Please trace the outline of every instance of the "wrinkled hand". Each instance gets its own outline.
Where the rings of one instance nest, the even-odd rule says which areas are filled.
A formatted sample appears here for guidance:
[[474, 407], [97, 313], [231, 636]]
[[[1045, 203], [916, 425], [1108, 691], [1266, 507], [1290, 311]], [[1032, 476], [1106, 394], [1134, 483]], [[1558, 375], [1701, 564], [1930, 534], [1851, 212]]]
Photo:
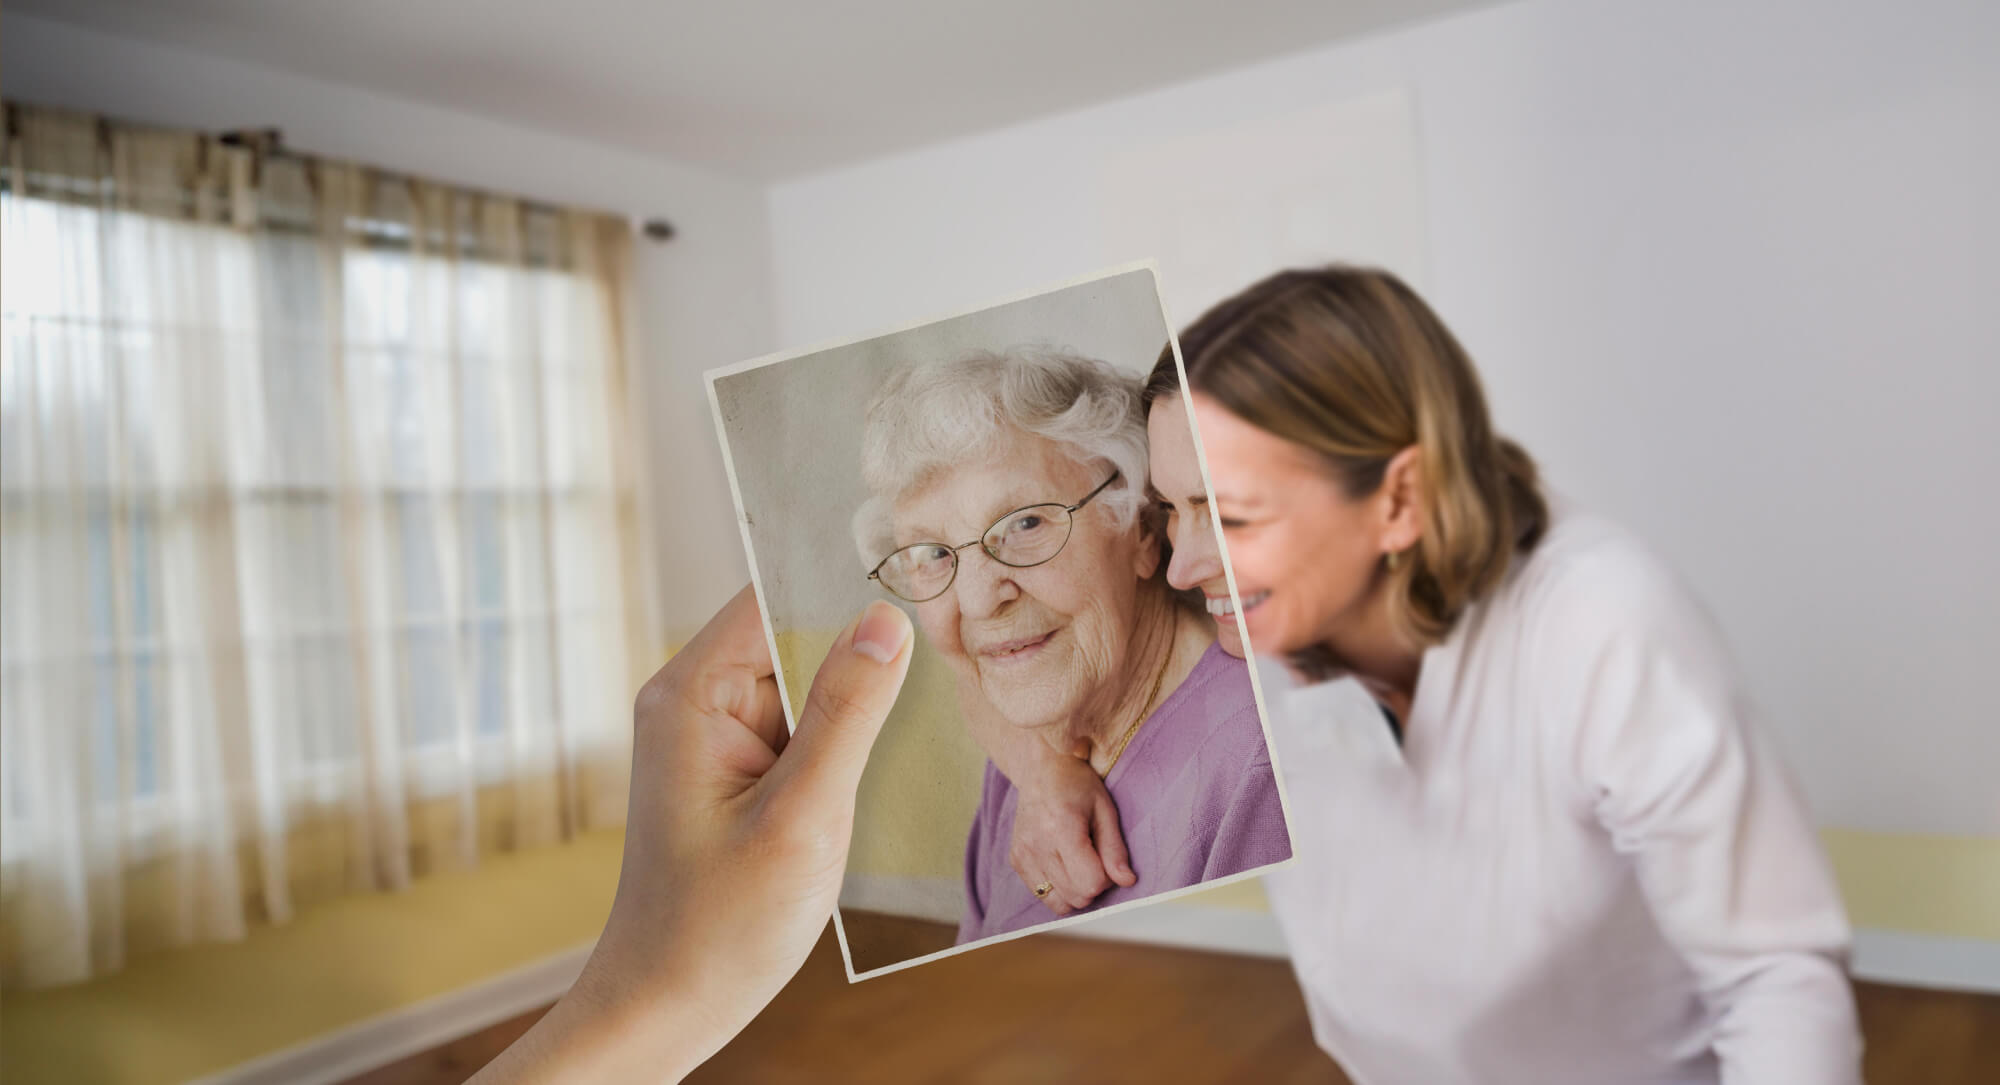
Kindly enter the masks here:
[[1114, 884], [1128, 887], [1136, 883], [1119, 823], [1116, 805], [1095, 770], [1089, 765], [1086, 748], [1068, 757], [1052, 750], [1014, 784], [1019, 794], [1009, 853], [1010, 864], [1030, 890], [1044, 881], [1055, 887], [1041, 902], [1058, 916], [1084, 908]]
[[899, 609], [876, 601], [839, 636], [814, 680], [795, 733], [788, 734], [755, 597], [746, 587], [639, 692], [636, 705], [632, 787], [620, 881], [607, 925], [580, 979], [549, 1014], [480, 1076], [479, 1080], [672, 1080], [694, 1068], [749, 1022], [798, 970], [833, 913], [849, 849], [857, 785], [870, 748], [900, 688], [910, 661], [911, 623]]

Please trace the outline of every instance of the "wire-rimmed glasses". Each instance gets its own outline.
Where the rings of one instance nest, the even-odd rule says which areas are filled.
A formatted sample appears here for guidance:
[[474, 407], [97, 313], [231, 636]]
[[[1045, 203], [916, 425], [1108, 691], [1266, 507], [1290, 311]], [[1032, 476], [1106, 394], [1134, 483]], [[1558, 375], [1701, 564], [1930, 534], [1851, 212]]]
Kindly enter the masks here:
[[1071, 535], [1075, 514], [1120, 476], [1117, 470], [1075, 504], [1043, 503], [1017, 508], [1000, 517], [980, 538], [957, 546], [934, 542], [919, 542], [899, 548], [883, 559], [867, 576], [907, 602], [921, 603], [938, 597], [951, 587], [959, 567], [959, 552], [978, 544], [995, 560], [1012, 568], [1027, 568], [1048, 562], [1060, 553]]

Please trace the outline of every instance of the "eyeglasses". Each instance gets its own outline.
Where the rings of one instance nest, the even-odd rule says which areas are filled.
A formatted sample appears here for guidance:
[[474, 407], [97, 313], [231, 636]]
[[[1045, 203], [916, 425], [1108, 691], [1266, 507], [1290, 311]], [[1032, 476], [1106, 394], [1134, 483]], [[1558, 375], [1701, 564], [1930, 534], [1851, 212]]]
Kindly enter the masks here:
[[886, 556], [867, 576], [904, 600], [921, 603], [936, 598], [949, 589], [959, 568], [959, 551], [979, 544], [995, 560], [1012, 568], [1027, 568], [1048, 562], [1060, 553], [1071, 534], [1075, 514], [1120, 476], [1115, 472], [1075, 504], [1043, 503], [1016, 509], [1000, 517], [979, 539], [956, 546], [933, 542], [920, 542], [903, 547]]

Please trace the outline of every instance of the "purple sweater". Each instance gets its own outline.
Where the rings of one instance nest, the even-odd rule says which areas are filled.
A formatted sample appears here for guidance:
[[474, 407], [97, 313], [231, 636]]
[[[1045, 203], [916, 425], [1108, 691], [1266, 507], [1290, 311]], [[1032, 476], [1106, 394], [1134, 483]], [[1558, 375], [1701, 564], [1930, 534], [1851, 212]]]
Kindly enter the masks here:
[[[1105, 780], [1118, 811], [1136, 882], [1131, 888], [1115, 886], [1098, 897], [1085, 912], [1284, 861], [1293, 854], [1246, 664], [1212, 644], [1185, 680], [1139, 729]], [[956, 937], [961, 944], [1028, 927], [1056, 918], [1015, 874], [1008, 859], [1018, 797], [1016, 789], [989, 760], [985, 768], [982, 798], [969, 835], [965, 867], [967, 907]]]

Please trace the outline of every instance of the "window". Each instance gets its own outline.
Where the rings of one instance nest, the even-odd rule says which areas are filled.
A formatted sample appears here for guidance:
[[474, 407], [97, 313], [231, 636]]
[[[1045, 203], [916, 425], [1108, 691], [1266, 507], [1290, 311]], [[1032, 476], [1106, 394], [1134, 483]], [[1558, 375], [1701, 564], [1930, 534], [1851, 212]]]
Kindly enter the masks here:
[[[623, 617], [597, 577], [557, 584], [555, 550], [602, 549], [616, 506], [606, 449], [584, 420], [609, 409], [602, 362], [580, 356], [602, 332], [573, 325], [577, 313], [604, 309], [603, 284], [580, 273], [413, 251], [408, 229], [357, 219], [334, 268], [314, 233], [257, 233], [21, 196], [0, 192], [6, 222], [4, 411], [9, 452], [30, 469], [7, 472], [6, 517], [23, 528], [82, 515], [87, 545], [76, 570], [85, 603], [81, 645], [9, 635], [4, 651], [10, 684], [26, 669], [82, 666], [93, 794], [122, 808], [139, 840], [178, 807], [158, 802], [172, 768], [161, 763], [176, 721], [170, 671], [208, 671], [213, 629], [163, 621], [164, 593], [216, 544], [232, 546], [246, 696], [261, 763], [296, 801], [330, 802], [362, 774], [359, 717], [391, 714], [410, 795], [450, 793], [468, 767], [489, 783], [557, 753], [559, 638], [618, 638]], [[37, 804], [28, 756], [9, 729], [6, 754], [8, 852], [36, 838], [21, 821]], [[195, 317], [172, 306], [192, 279], [226, 301]], [[390, 705], [370, 704], [360, 669], [387, 666]], [[214, 474], [203, 476], [190, 427], [213, 427]], [[65, 437], [74, 461], [39, 472]], [[329, 293], [340, 298], [338, 334], [327, 321]], [[218, 537], [211, 513], [226, 505], [229, 531]]]

